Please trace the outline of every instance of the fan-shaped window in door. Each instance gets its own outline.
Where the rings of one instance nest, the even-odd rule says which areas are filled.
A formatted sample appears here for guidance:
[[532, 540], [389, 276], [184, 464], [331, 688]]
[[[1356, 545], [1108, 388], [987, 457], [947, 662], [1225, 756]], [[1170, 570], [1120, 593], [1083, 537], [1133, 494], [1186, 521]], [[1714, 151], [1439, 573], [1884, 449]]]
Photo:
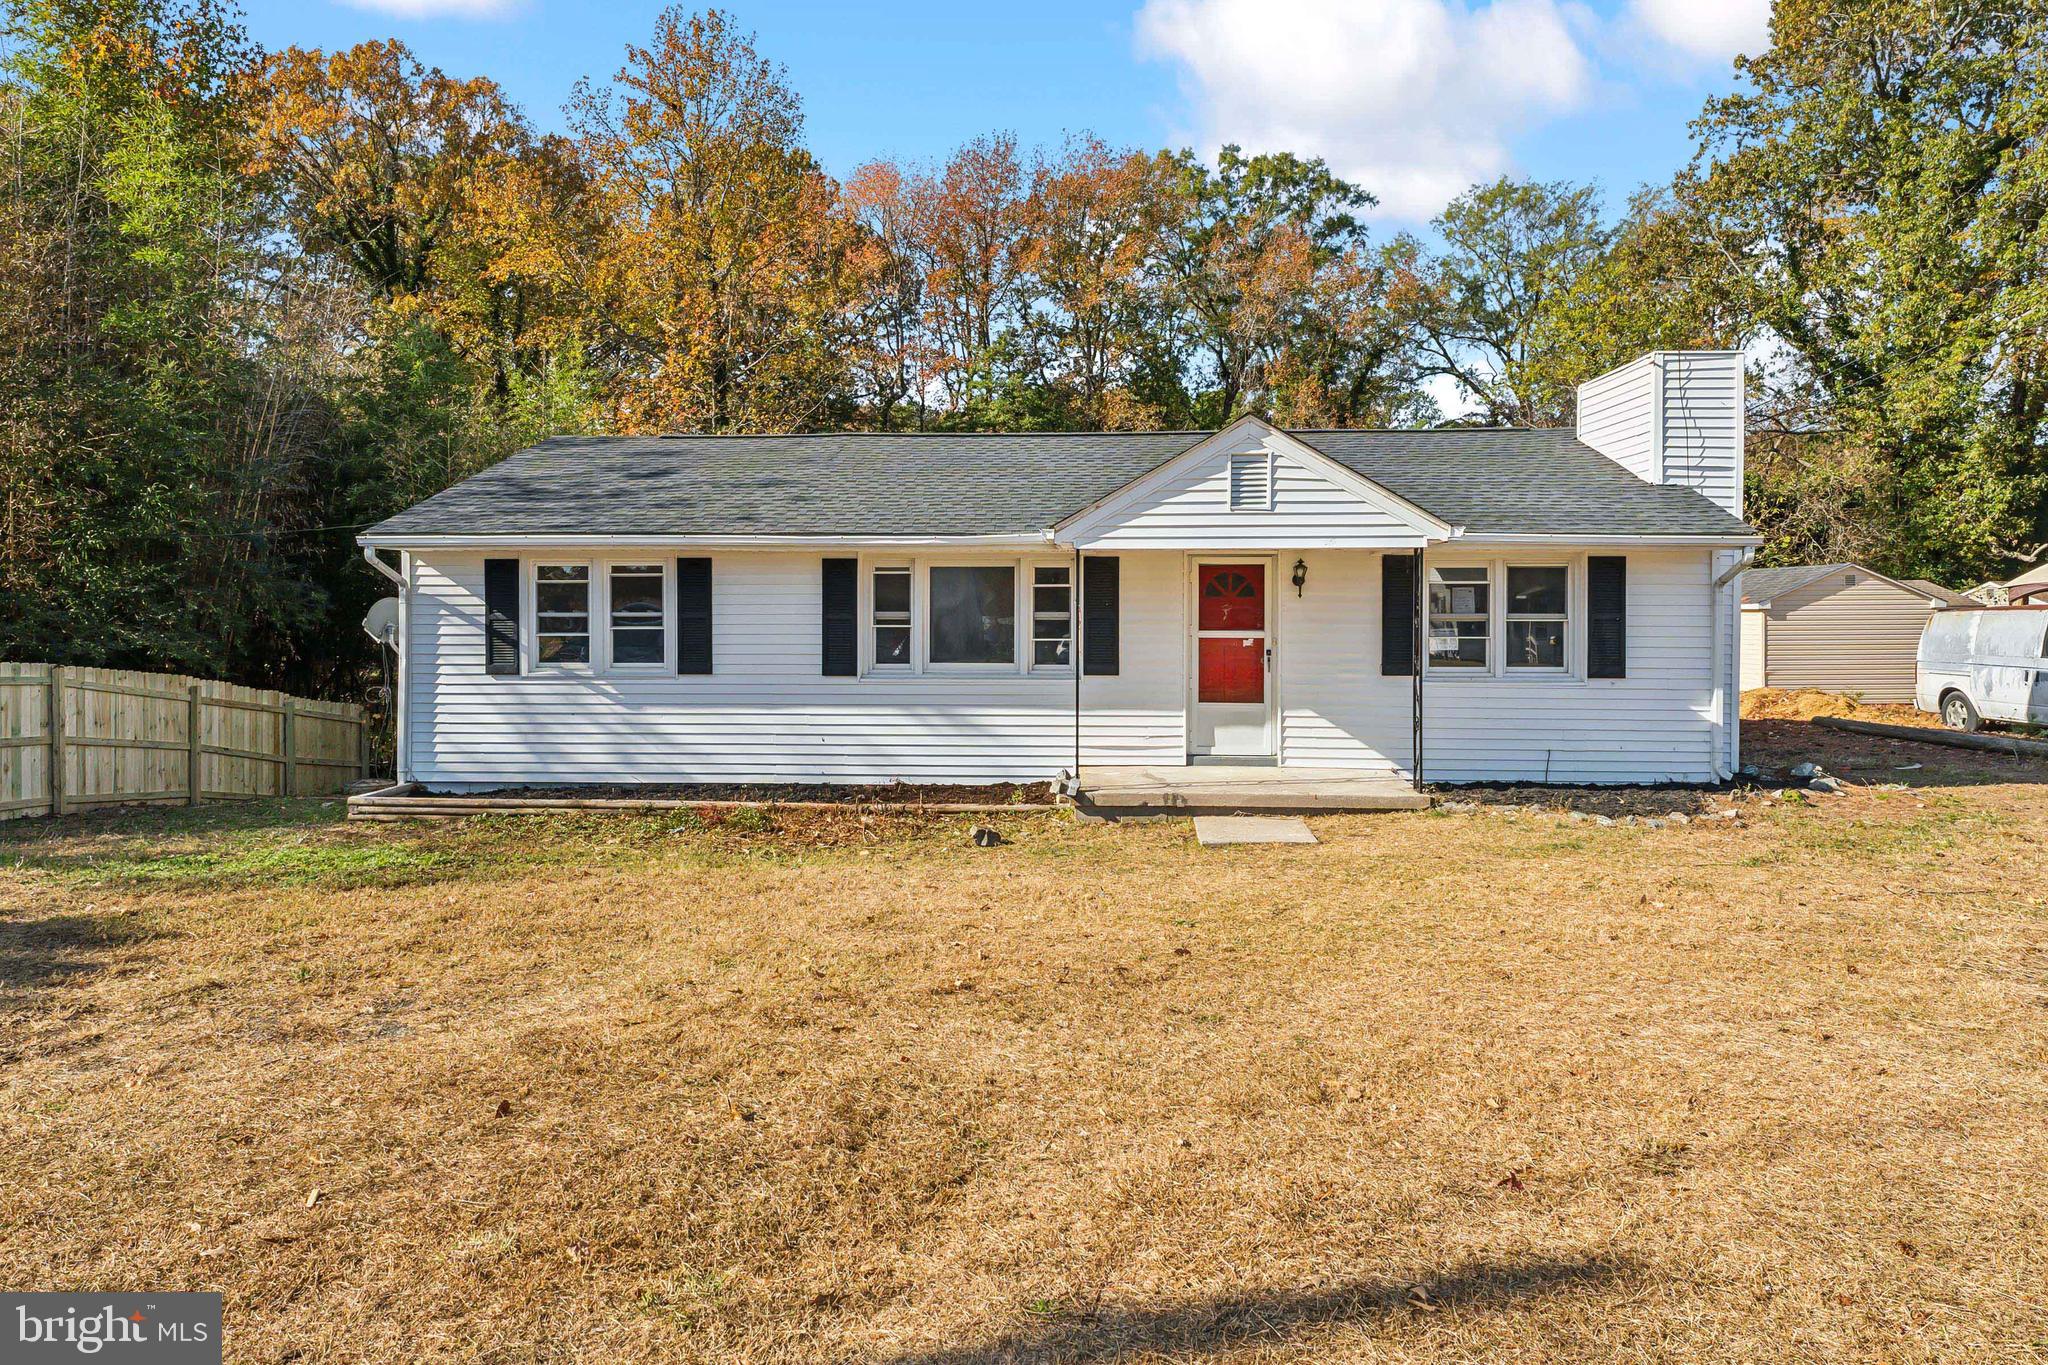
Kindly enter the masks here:
[[1264, 567], [1260, 565], [1223, 566], [1203, 566], [1198, 604], [1199, 628], [1203, 630], [1256, 631], [1264, 629]]

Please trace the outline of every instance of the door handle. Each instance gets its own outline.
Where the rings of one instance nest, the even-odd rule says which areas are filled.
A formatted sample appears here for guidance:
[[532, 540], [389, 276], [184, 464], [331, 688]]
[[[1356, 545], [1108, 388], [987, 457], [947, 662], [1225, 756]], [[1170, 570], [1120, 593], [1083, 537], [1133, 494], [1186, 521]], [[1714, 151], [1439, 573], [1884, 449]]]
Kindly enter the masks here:
[[1270, 671], [1272, 666], [1273, 654], [1273, 649], [1269, 646], [1264, 650], [1264, 661], [1266, 669]]

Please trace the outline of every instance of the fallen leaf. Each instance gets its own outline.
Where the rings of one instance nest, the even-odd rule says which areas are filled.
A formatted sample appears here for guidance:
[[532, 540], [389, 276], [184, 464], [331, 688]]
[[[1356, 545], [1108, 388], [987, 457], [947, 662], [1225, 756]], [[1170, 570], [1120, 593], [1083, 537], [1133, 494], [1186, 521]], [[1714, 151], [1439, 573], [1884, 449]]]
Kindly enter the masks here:
[[510, 1116], [512, 1110], [509, 1100], [501, 1098], [496, 1105], [494, 1113], [496, 1117], [502, 1118]]

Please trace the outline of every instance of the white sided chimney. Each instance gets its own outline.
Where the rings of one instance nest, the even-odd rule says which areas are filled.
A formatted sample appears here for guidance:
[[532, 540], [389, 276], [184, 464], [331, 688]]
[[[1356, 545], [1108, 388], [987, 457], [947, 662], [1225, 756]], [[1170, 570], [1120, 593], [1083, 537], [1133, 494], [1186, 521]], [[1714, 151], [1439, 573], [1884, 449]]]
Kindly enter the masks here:
[[1577, 391], [1577, 434], [1579, 439], [1647, 482], [1692, 487], [1737, 517], [1741, 517], [1743, 493], [1744, 383], [1743, 357], [1739, 351], [1664, 351], [1649, 354], [1580, 385]]

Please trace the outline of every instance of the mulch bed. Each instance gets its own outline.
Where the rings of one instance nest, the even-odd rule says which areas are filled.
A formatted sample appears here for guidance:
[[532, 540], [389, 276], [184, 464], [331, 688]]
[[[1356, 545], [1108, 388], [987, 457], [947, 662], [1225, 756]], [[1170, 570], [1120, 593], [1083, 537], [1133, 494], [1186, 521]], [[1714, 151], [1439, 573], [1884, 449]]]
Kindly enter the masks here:
[[[1055, 804], [1050, 783], [1009, 783], [976, 785], [928, 784], [665, 784], [534, 786], [504, 788], [461, 794], [465, 799], [630, 800], [814, 802], [855, 805], [935, 805], [980, 804], [1038, 806]], [[426, 789], [423, 795], [458, 795]]]
[[1431, 790], [1442, 803], [1454, 804], [1464, 802], [1488, 806], [1515, 806], [1623, 818], [1629, 816], [1655, 817], [1679, 813], [1697, 815], [1716, 808], [1716, 795], [1725, 796], [1725, 789], [1687, 785], [1610, 787], [1579, 787], [1521, 784], [1488, 784], [1484, 785], [1431, 785]]

